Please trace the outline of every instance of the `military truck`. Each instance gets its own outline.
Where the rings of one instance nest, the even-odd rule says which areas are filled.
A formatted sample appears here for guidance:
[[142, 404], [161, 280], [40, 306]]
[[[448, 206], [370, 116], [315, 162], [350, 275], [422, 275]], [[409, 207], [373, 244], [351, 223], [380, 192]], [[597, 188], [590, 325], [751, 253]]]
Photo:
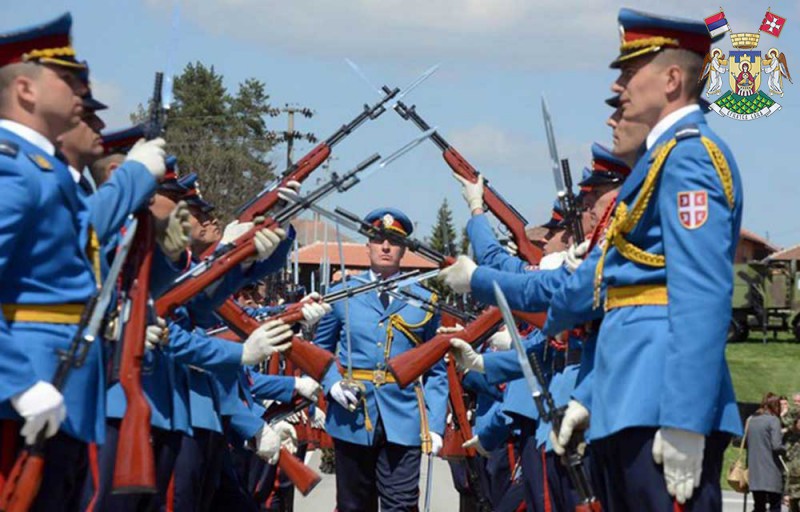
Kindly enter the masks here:
[[789, 332], [800, 342], [800, 277], [797, 273], [797, 261], [774, 261], [766, 259], [760, 261], [756, 261], [734, 265], [734, 280], [733, 313], [728, 335], [728, 342], [737, 342], [747, 340], [752, 331], [759, 331], [765, 339], [770, 331], [775, 339], [779, 332]]

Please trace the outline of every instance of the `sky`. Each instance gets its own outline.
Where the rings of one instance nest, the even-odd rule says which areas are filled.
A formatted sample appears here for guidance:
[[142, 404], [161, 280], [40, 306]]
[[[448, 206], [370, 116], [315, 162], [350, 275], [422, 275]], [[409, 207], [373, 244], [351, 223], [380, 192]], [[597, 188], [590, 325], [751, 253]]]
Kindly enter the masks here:
[[[154, 71], [178, 74], [187, 63], [199, 61], [221, 73], [229, 90], [251, 76], [265, 82], [273, 105], [298, 104], [316, 111], [312, 119], [298, 118], [295, 128], [325, 138], [378, 98], [377, 93], [345, 63], [346, 57], [357, 63], [372, 84], [402, 87], [436, 63], [440, 69], [405, 99], [461, 153], [534, 225], [546, 221], [555, 195], [541, 112], [541, 96], [547, 96], [561, 158], [568, 157], [575, 176], [589, 163], [591, 142], [610, 145], [610, 129], [604, 125], [612, 110], [604, 104], [617, 73], [607, 65], [618, 54], [617, 12], [622, 5], [669, 16], [703, 19], [722, 7], [734, 32], [756, 32], [768, 6], [788, 21], [779, 39], [763, 34], [758, 48], [764, 52], [773, 46], [785, 53], [789, 70], [799, 82], [784, 84], [783, 108], [768, 118], [745, 122], [707, 115], [712, 128], [731, 146], [742, 175], [745, 195], [744, 226], [784, 248], [800, 242], [800, 2], [737, 0], [713, 4], [691, 0], [641, 0], [625, 4], [617, 0], [111, 0], [32, 0], [9, 8], [0, 21], [1, 33], [54, 18], [67, 10], [74, 14], [73, 43], [79, 55], [90, 62], [95, 97], [113, 107], [104, 116], [110, 129], [128, 126], [128, 114], [151, 96]], [[428, 236], [443, 198], [450, 202], [457, 228], [465, 224], [469, 214], [458, 185], [436, 146], [427, 142], [394, 163], [374, 173], [350, 191], [325, 199], [326, 207], [342, 206], [361, 215], [381, 205], [399, 207], [416, 223], [418, 236]], [[364, 125], [335, 147], [330, 169], [345, 172], [376, 151], [385, 156], [420, 133], [414, 126], [391, 111]], [[283, 169], [286, 147], [277, 147], [274, 162]], [[286, 118], [270, 119], [271, 130], [285, 129]], [[295, 160], [312, 146], [302, 142], [296, 145]], [[731, 49], [728, 36], [718, 46], [726, 52]]]

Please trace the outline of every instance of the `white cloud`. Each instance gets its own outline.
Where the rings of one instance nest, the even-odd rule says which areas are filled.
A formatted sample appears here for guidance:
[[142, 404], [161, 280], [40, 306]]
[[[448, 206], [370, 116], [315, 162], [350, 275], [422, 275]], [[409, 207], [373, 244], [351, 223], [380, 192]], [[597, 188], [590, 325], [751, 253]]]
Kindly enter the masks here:
[[[621, 3], [617, 0], [597, 0], [590, 2], [574, 0], [309, 0], [175, 0], [181, 2], [181, 11], [184, 18], [215, 34], [230, 36], [264, 48], [264, 52], [274, 52], [276, 48], [301, 55], [385, 59], [416, 59], [423, 57], [433, 61], [453, 59], [482, 60], [488, 65], [498, 65], [517, 68], [572, 69], [584, 67], [603, 67], [617, 47], [616, 15]], [[699, 19], [712, 13], [713, 9], [689, 0], [674, 0], [665, 11], [662, 0], [639, 0], [637, 9], [675, 13]], [[152, 8], [171, 9], [171, 3], [163, 0], [146, 0]]]

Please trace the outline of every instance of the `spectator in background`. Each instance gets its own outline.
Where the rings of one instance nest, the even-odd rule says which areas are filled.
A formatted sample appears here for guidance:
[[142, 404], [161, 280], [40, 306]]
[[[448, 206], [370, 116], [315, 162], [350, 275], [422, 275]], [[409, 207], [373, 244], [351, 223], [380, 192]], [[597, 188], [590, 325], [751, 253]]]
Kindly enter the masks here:
[[783, 451], [781, 427], [781, 399], [774, 394], [768, 393], [762, 402], [761, 406], [755, 414], [749, 418], [749, 427], [746, 440], [747, 452], [747, 462], [749, 470], [749, 486], [754, 498], [754, 507], [753, 512], [780, 512], [783, 491], [782, 468], [779, 456]]
[[794, 419], [784, 437], [784, 443], [786, 450], [786, 463], [787, 469], [785, 494], [789, 497], [789, 508], [790, 512], [800, 512], [800, 418], [795, 414], [791, 413], [786, 415]]

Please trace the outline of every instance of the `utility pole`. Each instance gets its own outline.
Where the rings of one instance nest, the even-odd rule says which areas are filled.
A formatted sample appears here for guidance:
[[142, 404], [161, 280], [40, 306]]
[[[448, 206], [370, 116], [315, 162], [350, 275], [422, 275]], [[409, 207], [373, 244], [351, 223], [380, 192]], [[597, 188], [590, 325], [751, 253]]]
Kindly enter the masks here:
[[295, 114], [299, 114], [306, 118], [312, 118], [315, 114], [313, 110], [295, 105], [286, 104], [280, 109], [280, 113], [286, 113], [288, 120], [287, 130], [282, 133], [283, 139], [287, 144], [287, 168], [291, 167], [293, 163], [293, 146], [296, 139], [302, 139], [314, 144], [317, 140], [313, 133], [302, 133], [295, 130]]

